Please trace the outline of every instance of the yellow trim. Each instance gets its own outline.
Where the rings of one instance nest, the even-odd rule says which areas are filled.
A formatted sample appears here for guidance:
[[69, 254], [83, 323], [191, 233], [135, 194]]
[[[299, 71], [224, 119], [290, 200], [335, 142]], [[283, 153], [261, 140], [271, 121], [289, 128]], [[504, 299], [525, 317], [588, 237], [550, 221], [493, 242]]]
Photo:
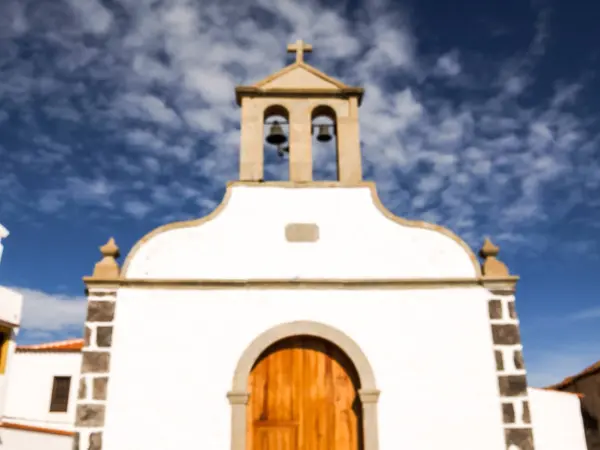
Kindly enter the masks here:
[[0, 344], [0, 374], [5, 374], [7, 365], [8, 354], [8, 350], [11, 341], [12, 329], [4, 327], [0, 327], [0, 332], [4, 333], [5, 338]]

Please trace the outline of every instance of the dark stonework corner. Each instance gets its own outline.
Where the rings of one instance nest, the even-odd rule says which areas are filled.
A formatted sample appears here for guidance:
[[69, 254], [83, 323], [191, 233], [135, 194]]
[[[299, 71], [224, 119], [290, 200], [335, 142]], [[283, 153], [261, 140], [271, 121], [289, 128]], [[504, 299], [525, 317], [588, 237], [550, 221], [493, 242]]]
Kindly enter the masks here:
[[521, 343], [520, 336], [518, 325], [514, 324], [500, 325], [495, 325], [495, 323], [492, 327], [493, 343], [499, 345], [515, 345]]
[[76, 412], [76, 426], [91, 427], [100, 427], [104, 425], [105, 407], [104, 405], [92, 404], [78, 404]]
[[102, 433], [100, 432], [95, 432], [90, 434], [89, 439], [89, 443], [88, 450], [101, 450], [102, 448]]
[[87, 322], [110, 322], [114, 319], [115, 303], [114, 301], [88, 301]]
[[87, 390], [86, 381], [84, 378], [80, 378], [79, 382], [78, 395], [78, 399], [84, 399], [86, 398]]
[[509, 301], [508, 304], [509, 313], [509, 317], [512, 319], [516, 319], [517, 317], [515, 306], [515, 302], [513, 301]]
[[514, 407], [512, 403], [503, 403], [502, 405], [503, 421], [505, 424], [511, 424], [515, 422], [515, 412]]
[[532, 428], [511, 428], [505, 430], [506, 445], [507, 449], [512, 445], [518, 446], [520, 450], [534, 450]]
[[523, 404], [523, 413], [522, 417], [523, 423], [530, 424], [531, 422], [530, 410], [528, 401], [524, 401]]
[[79, 450], [80, 446], [79, 447], [80, 434], [76, 432], [75, 432], [73, 436], [72, 450]]
[[91, 337], [91, 329], [87, 326], [85, 326], [84, 333], [84, 346], [87, 347], [90, 345]]
[[494, 353], [495, 353], [496, 369], [498, 371], [503, 371], [504, 369], [503, 356], [502, 351], [498, 350], [495, 350]]
[[107, 400], [107, 391], [108, 377], [101, 377], [93, 379], [93, 399], [98, 400]]
[[524, 369], [524, 362], [523, 358], [522, 351], [518, 350], [514, 352], [514, 360], [515, 368], [518, 369]]
[[94, 352], [84, 351], [82, 358], [82, 366], [81, 373], [106, 373], [109, 371], [110, 361], [110, 354], [106, 352]]
[[112, 326], [102, 326], [97, 328], [96, 335], [96, 342], [98, 347], [104, 347], [102, 348], [111, 347], [112, 342], [112, 338], [113, 328]]
[[498, 376], [500, 395], [503, 397], [513, 397], [518, 396], [525, 395], [527, 391], [527, 383], [525, 375], [508, 375], [504, 376]]
[[502, 304], [501, 300], [494, 299], [489, 301], [489, 318], [492, 319], [502, 319]]

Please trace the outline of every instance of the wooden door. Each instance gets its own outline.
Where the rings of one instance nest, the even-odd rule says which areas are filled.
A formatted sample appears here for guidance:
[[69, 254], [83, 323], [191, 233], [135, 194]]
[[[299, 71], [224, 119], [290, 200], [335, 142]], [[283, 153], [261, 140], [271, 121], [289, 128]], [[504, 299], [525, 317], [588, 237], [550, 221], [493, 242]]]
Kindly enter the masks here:
[[248, 381], [250, 396], [247, 413], [247, 450], [362, 450], [362, 431], [361, 409], [357, 393], [358, 377], [350, 360], [340, 349], [326, 341], [310, 337], [294, 337], [280, 342], [268, 349], [255, 364]]

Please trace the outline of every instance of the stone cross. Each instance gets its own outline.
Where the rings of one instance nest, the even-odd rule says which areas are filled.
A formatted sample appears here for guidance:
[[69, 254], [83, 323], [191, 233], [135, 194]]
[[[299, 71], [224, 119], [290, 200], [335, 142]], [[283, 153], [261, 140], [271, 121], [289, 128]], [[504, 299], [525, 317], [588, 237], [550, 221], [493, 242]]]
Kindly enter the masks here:
[[304, 52], [312, 52], [312, 45], [304, 43], [304, 40], [299, 39], [293, 44], [289, 44], [287, 47], [287, 53], [296, 53], [296, 62], [299, 63], [303, 62], [304, 58]]

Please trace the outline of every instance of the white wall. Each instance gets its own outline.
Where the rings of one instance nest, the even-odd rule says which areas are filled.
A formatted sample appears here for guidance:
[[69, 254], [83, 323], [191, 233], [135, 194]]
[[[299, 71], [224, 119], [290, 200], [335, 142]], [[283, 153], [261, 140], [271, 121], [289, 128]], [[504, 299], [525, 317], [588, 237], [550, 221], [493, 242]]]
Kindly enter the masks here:
[[15, 347], [14, 338], [19, 329], [13, 326], [19, 326], [21, 321], [22, 295], [10, 289], [0, 286], [0, 324], [3, 322], [11, 325], [13, 335], [10, 342], [6, 356], [7, 360], [5, 366], [5, 373], [0, 375], [0, 417], [2, 417], [5, 407], [6, 397], [9, 381], [8, 374], [12, 364], [13, 354]]
[[27, 431], [3, 428], [0, 428], [0, 449], [5, 450], [72, 450], [73, 438], [69, 436], [63, 436]]
[[[10, 384], [7, 394], [5, 413], [5, 420], [26, 425], [64, 430], [74, 430], [75, 408], [78, 388], [81, 359], [81, 354], [77, 352], [50, 353], [42, 352], [17, 352], [13, 356], [9, 372]], [[54, 376], [72, 376], [68, 409], [66, 413], [49, 412], [53, 380]]]
[[[146, 241], [129, 264], [127, 278], [207, 279], [291, 279], [296, 277], [309, 278], [474, 278], [475, 270], [470, 257], [456, 241], [436, 231], [400, 225], [386, 217], [376, 208], [369, 187], [341, 188], [290, 188], [266, 186], [254, 187], [240, 185], [229, 188], [231, 193], [228, 203], [214, 219], [200, 226], [174, 229], [161, 233]], [[290, 223], [316, 223], [319, 227], [320, 239], [314, 243], [288, 243], [285, 238], [285, 227]]]
[[7, 322], [11, 324], [19, 325], [21, 321], [22, 303], [22, 295], [12, 290], [2, 286], [0, 286], [0, 321]]
[[576, 395], [560, 392], [531, 388], [529, 388], [529, 396], [531, 412], [534, 428], [535, 450], [587, 450], [580, 403], [580, 399]]
[[497, 380], [488, 315], [487, 292], [478, 288], [447, 290], [364, 291], [360, 290], [246, 290], [121, 290], [118, 296], [111, 362], [110, 391], [107, 408], [104, 449], [141, 448], [148, 450], [174, 448], [230, 448], [230, 407], [226, 398], [237, 361], [245, 349], [258, 335], [279, 324], [297, 320], [311, 320], [327, 324], [351, 336], [363, 350], [372, 365], [381, 395], [379, 403], [380, 450], [398, 449], [427, 450], [438, 448], [459, 448], [463, 450], [505, 450]]
[[8, 345], [9, 345], [6, 357], [8, 358], [5, 364], [5, 373], [0, 375], [0, 419], [4, 415], [5, 411], [8, 391], [11, 377], [9, 375], [11, 366], [12, 366], [14, 358], [14, 351], [16, 347], [15, 338], [15, 332], [13, 332], [13, 335]]

